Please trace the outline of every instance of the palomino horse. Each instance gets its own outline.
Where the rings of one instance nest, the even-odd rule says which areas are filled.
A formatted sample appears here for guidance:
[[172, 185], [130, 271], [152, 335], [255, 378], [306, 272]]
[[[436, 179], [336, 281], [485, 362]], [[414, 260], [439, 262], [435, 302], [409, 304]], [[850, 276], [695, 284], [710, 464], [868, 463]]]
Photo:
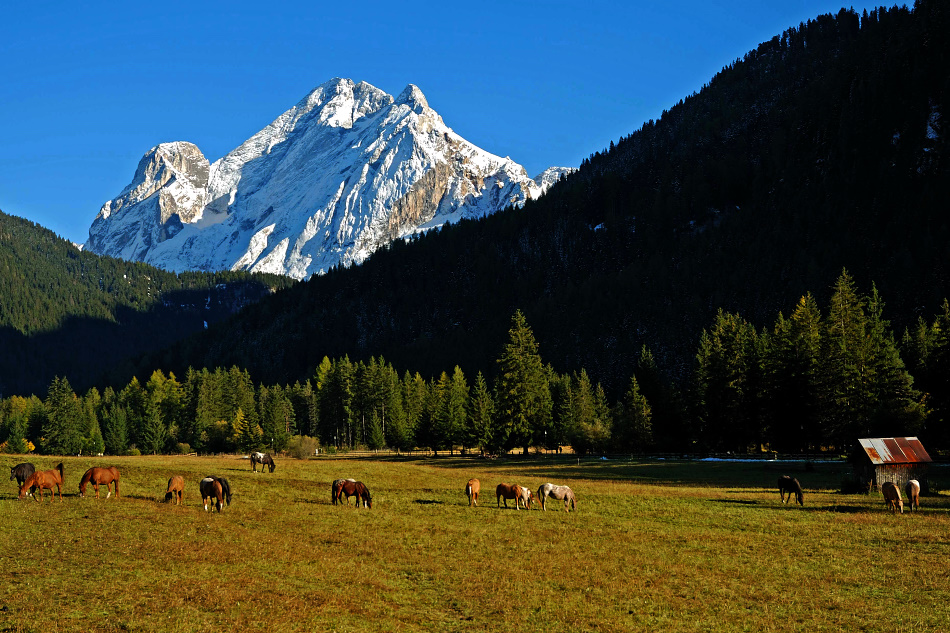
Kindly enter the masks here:
[[175, 502], [175, 505], [180, 505], [183, 501], [183, 496], [184, 480], [182, 476], [175, 475], [169, 479], [167, 489], [165, 496], [165, 502], [167, 502], [174, 498]]
[[[22, 486], [23, 482], [35, 473], [35, 466], [31, 463], [21, 463], [11, 468], [10, 481], [16, 480], [18, 489]], [[32, 496], [35, 491], [35, 487], [31, 489], [29, 494]]]
[[912, 512], [918, 510], [919, 510], [919, 499], [921, 487], [918, 481], [913, 479], [908, 481], [905, 487], [905, 492], [908, 498], [909, 507]]
[[476, 478], [472, 478], [467, 483], [465, 489], [466, 494], [469, 500], [469, 507], [473, 506], [477, 507], [478, 496], [480, 491], [480, 481]]
[[[797, 479], [785, 475], [778, 478], [778, 485], [783, 504], [787, 504], [794, 492], [798, 504], [803, 507], [804, 503], [803, 491], [800, 484]], [[786, 492], [788, 496], [786, 499]]]
[[356, 482], [356, 480], [351, 478], [345, 479], [341, 478], [333, 481], [331, 485], [331, 500], [334, 505], [340, 502], [340, 491], [342, 486], [344, 482]]
[[344, 480], [339, 488], [339, 500], [342, 502], [345, 496], [346, 504], [352, 495], [357, 497], [356, 507], [358, 507], [372, 508], [372, 500], [371, 495], [368, 489], [362, 482], [350, 480]]
[[898, 486], [892, 482], [885, 482], [881, 487], [885, 502], [892, 513], [894, 513], [899, 510], [902, 515], [903, 511], [903, 501]]
[[99, 499], [99, 485], [107, 485], [107, 499], [112, 496], [111, 484], [115, 483], [115, 495], [119, 498], [119, 487], [120, 475], [118, 469], [114, 467], [105, 468], [101, 467], [92, 467], [85, 472], [79, 484], [80, 497], [84, 497], [88, 483], [92, 483], [95, 490], [95, 498]]
[[496, 486], [496, 499], [499, 509], [501, 504], [501, 500], [504, 499], [505, 506], [507, 509], [507, 499], [514, 499], [517, 511], [519, 508], [519, 501], [523, 502], [525, 509], [530, 509], [530, 504], [534, 494], [527, 488], [514, 484], [501, 483]]
[[256, 468], [258, 464], [262, 464], [261, 472], [264, 472], [265, 465], [269, 468], [269, 472], [273, 473], [276, 468], [276, 466], [273, 459], [269, 453], [253, 452], [250, 455], [250, 459], [253, 471], [257, 472]]
[[545, 505], [546, 498], [550, 496], [555, 499], [564, 501], [565, 511], [576, 510], [576, 500], [574, 492], [567, 486], [561, 486], [550, 483], [545, 483], [539, 487], [537, 495], [542, 507], [542, 511], [546, 510]]
[[40, 500], [33, 497], [35, 501], [41, 501], [43, 497], [43, 489], [49, 489], [51, 493], [51, 503], [54, 497], [53, 488], [55, 485], [62, 503], [62, 495], [61, 488], [64, 482], [64, 468], [62, 463], [58, 463], [56, 469], [43, 471], [37, 471], [23, 482], [20, 488], [19, 497], [21, 500], [33, 486], [39, 488], [40, 494]]
[[220, 514], [225, 504], [230, 505], [231, 499], [231, 492], [229, 484], [226, 479], [213, 476], [209, 476], [199, 481], [199, 487], [202, 497], [203, 504], [206, 511], [209, 511], [208, 502], [212, 502], [212, 509], [217, 509]]

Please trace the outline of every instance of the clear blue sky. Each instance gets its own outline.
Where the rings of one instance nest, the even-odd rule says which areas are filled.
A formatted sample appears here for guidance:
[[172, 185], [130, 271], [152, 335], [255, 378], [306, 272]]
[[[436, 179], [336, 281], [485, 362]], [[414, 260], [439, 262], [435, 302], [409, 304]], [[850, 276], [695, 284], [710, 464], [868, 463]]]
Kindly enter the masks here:
[[511, 156], [534, 175], [550, 165], [574, 166], [698, 89], [725, 65], [789, 27], [844, 6], [841, 0], [712, 0], [523, 2], [353, 2], [326, 7], [319, 3], [167, 1], [143, 3], [5, 2], [0, 31], [0, 210], [33, 220], [76, 242], [84, 242], [99, 207], [129, 184], [140, 156], [157, 143], [180, 140], [194, 142], [212, 162], [230, 151], [324, 81], [336, 76], [366, 81], [395, 96], [410, 82], [419, 86], [447, 124], [467, 140], [495, 154]]

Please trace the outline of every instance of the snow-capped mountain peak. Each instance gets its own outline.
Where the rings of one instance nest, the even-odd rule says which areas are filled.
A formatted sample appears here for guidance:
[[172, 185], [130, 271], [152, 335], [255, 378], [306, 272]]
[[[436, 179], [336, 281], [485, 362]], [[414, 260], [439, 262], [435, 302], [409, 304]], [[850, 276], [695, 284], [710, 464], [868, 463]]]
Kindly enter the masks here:
[[187, 142], [164, 143], [149, 150], [140, 162], [132, 182], [116, 198], [105, 203], [91, 226], [87, 248], [97, 253], [145, 261], [173, 271], [237, 269], [277, 273], [302, 278], [340, 264], [358, 263], [389, 241], [466, 217], [480, 217], [538, 196], [566, 170], [552, 167], [533, 181], [515, 161], [490, 154], [463, 139], [446, 126], [419, 88], [411, 83], [395, 98], [368, 83], [336, 78], [322, 84], [241, 145], [210, 165], [197, 147]]

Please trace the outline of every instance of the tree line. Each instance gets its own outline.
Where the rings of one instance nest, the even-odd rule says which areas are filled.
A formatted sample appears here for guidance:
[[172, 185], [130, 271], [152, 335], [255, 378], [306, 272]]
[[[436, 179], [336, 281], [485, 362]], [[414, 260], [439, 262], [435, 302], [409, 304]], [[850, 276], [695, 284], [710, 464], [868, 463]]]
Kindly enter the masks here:
[[945, 447], [950, 437], [945, 422], [950, 403], [950, 305], [945, 300], [942, 311], [931, 323], [923, 319], [898, 342], [883, 315], [884, 304], [876, 288], [861, 296], [846, 270], [838, 279], [824, 312], [810, 293], [803, 295], [788, 317], [780, 313], [771, 327], [758, 329], [738, 315], [721, 310], [700, 338], [689, 383], [675, 385], [659, 370], [650, 349], [643, 347], [624, 389], [613, 398], [583, 370], [563, 375], [543, 361], [534, 333], [520, 310], [512, 316], [507, 342], [496, 357], [494, 374], [469, 376], [458, 366], [429, 380], [407, 370], [401, 374], [382, 357], [356, 361], [324, 357], [309, 378], [286, 385], [255, 384], [245, 368], [187, 370], [182, 380], [156, 369], [144, 384], [134, 377], [122, 390], [92, 388], [79, 397], [65, 378], [54, 378], [45, 398], [13, 396], [0, 401], [0, 433], [6, 453], [27, 453], [28, 443], [47, 454], [208, 453], [287, 449], [295, 436], [315, 437], [324, 448], [465, 451], [494, 454], [516, 449], [571, 447], [582, 454], [658, 451], [752, 451], [765, 449], [786, 452], [844, 450], [860, 436], [922, 435], [933, 448]]

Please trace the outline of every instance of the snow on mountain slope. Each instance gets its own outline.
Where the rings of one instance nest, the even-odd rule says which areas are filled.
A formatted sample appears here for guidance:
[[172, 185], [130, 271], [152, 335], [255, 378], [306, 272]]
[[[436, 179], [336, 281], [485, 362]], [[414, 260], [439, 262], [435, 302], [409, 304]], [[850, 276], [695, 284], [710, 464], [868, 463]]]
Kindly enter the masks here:
[[569, 169], [551, 168], [533, 180], [517, 162], [487, 153], [455, 134], [429, 106], [422, 92], [411, 83], [396, 99], [365, 82], [335, 79], [320, 86], [239, 147], [212, 164], [190, 142], [165, 143], [151, 149], [142, 159], [131, 184], [116, 198], [105, 203], [91, 226], [87, 248], [99, 254], [144, 261], [169, 270], [246, 270], [283, 274], [302, 279], [338, 264], [358, 263], [392, 240], [466, 217], [481, 217], [538, 196]]

